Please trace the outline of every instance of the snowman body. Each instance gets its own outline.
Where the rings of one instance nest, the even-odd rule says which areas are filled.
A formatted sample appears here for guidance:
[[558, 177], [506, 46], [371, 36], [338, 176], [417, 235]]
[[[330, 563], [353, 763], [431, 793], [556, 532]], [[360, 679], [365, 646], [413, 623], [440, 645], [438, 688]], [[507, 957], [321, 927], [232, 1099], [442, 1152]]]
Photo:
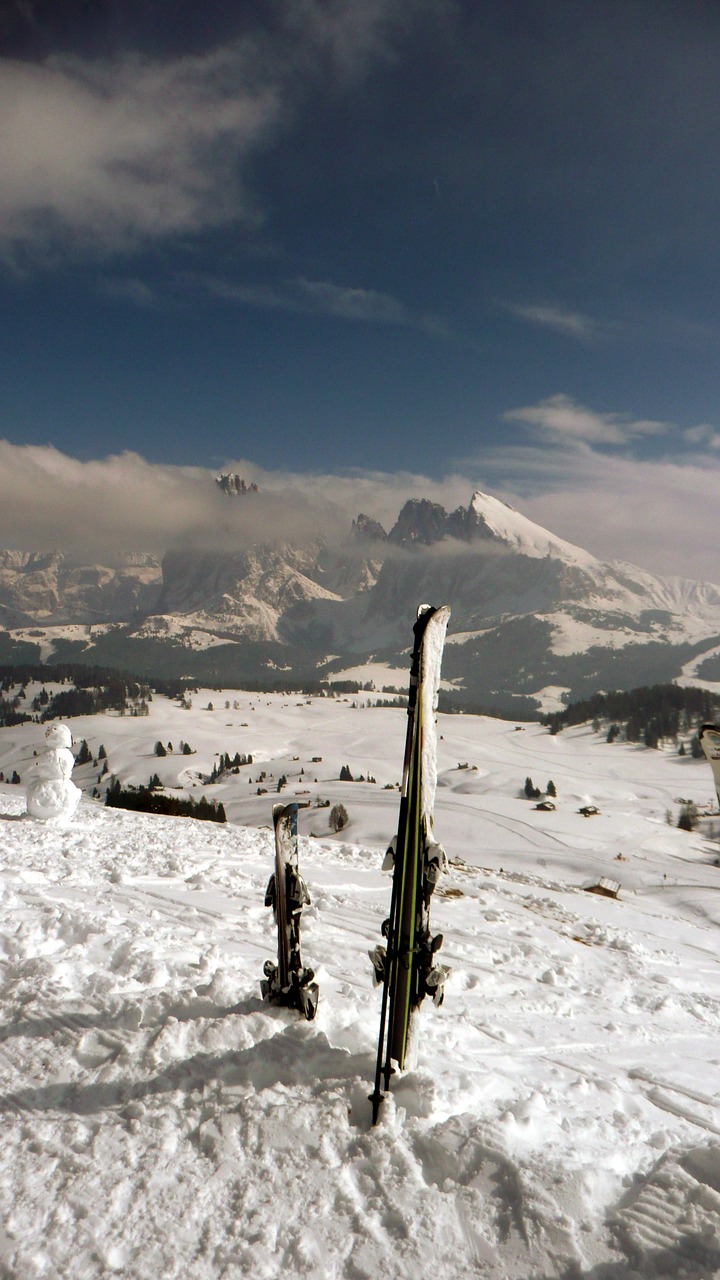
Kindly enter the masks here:
[[82, 793], [71, 780], [74, 758], [70, 749], [72, 737], [67, 725], [53, 723], [46, 732], [46, 747], [38, 756], [31, 770], [31, 777], [27, 787], [27, 813], [34, 818], [45, 821], [50, 819], [69, 820], [75, 813]]

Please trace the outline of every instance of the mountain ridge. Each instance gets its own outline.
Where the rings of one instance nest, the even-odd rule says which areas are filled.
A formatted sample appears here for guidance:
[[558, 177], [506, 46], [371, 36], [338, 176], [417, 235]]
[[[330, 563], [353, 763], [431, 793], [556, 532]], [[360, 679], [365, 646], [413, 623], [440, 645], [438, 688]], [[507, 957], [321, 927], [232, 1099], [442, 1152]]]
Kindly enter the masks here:
[[[113, 565], [81, 564], [60, 552], [0, 551], [0, 625], [4, 630], [3, 654], [15, 644], [31, 645], [105, 663], [114, 655], [129, 671], [153, 663], [157, 675], [170, 665], [175, 673], [226, 678], [231, 671], [264, 673], [283, 669], [303, 677], [327, 678], [379, 658], [401, 677], [410, 625], [419, 600], [450, 603], [453, 613], [448, 641], [450, 679], [459, 701], [531, 699], [540, 702], [548, 685], [583, 697], [593, 680], [597, 689], [611, 679], [622, 684], [624, 665], [637, 684], [637, 667], [647, 658], [648, 680], [681, 678], [684, 664], [719, 642], [720, 586], [674, 577], [664, 578], [626, 562], [606, 562], [548, 531], [493, 495], [476, 490], [468, 505], [451, 512], [425, 498], [408, 499], [388, 534], [374, 517], [361, 514], [351, 523], [345, 543], [330, 546], [320, 535], [297, 542], [260, 543], [235, 550], [168, 550], [160, 561], [150, 555], [118, 556]], [[233, 475], [226, 488], [234, 500], [246, 495]]]

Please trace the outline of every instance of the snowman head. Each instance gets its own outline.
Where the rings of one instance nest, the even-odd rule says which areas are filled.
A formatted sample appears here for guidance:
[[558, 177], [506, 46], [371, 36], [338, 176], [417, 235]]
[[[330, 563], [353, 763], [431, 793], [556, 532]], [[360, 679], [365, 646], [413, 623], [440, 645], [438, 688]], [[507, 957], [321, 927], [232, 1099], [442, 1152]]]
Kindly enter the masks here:
[[67, 725], [60, 723], [52, 723], [47, 729], [45, 735], [48, 748], [55, 749], [60, 747], [71, 748], [72, 744], [72, 735]]

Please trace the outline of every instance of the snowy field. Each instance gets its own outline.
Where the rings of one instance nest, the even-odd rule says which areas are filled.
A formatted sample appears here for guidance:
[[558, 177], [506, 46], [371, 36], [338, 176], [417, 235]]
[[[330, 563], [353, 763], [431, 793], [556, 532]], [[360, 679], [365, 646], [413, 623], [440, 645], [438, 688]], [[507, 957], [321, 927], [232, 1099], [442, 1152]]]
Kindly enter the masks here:
[[[436, 832], [454, 863], [433, 900], [433, 923], [446, 937], [439, 959], [453, 967], [443, 1008], [423, 1007], [418, 1068], [395, 1081], [375, 1130], [369, 1122], [379, 1008], [366, 952], [379, 940], [391, 888], [379, 865], [396, 820], [406, 714], [342, 701], [204, 691], [189, 711], [158, 696], [145, 719], [107, 715], [69, 720], [75, 741], [106, 749], [111, 775], [140, 784], [156, 772], [171, 794], [196, 794], [221, 753], [253, 754], [253, 763], [201, 789], [227, 807], [228, 826], [109, 810], [89, 797], [103, 762], [76, 767], [73, 777], [86, 795], [66, 828], [27, 818], [23, 786], [0, 785], [1, 999], [0, 1277], [38, 1279], [233, 1280], [240, 1278], [567, 1280], [709, 1279], [720, 1274], [720, 845], [712, 818], [691, 835], [667, 824], [682, 797], [707, 807], [714, 798], [710, 769], [703, 760], [614, 743], [584, 727], [552, 737], [544, 729], [473, 717], [440, 717]], [[270, 819], [280, 777], [288, 778], [280, 798], [308, 804], [301, 814], [301, 866], [314, 900], [303, 916], [303, 959], [316, 970], [321, 999], [315, 1023], [261, 1003], [262, 963], [274, 955], [275, 928], [263, 898], [272, 863]], [[0, 770], [27, 776], [44, 729], [32, 724], [0, 730]], [[521, 794], [526, 777], [557, 788], [556, 812], [538, 812]], [[334, 836], [319, 801], [345, 804], [350, 824]], [[603, 876], [620, 883], [619, 899], [590, 895], [582, 886]], [[338, 782], [342, 764], [376, 782]], [[162, 758], [152, 751], [157, 740], [174, 749]], [[577, 811], [588, 803], [601, 811], [588, 819]]]

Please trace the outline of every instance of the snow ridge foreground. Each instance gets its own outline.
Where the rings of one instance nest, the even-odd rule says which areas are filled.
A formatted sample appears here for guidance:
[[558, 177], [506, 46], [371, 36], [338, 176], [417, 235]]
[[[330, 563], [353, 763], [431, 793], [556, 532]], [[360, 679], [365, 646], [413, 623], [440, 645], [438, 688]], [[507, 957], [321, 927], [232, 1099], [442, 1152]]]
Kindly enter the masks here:
[[720, 992], [715, 921], [688, 884], [611, 903], [544, 874], [453, 865], [436, 897], [436, 916], [453, 969], [443, 1009], [423, 1011], [421, 1069], [396, 1082], [376, 1130], [368, 1125], [378, 1008], [366, 953], [387, 910], [388, 889], [376, 851], [302, 838], [300, 861], [314, 899], [303, 915], [304, 949], [322, 984], [317, 1020], [311, 1025], [258, 999], [263, 961], [274, 954], [274, 925], [262, 901], [272, 859], [270, 832], [105, 810], [84, 800], [71, 829], [53, 830], [22, 817], [23, 799], [10, 787], [0, 789], [0, 888], [3, 942], [0, 1101], [2, 1120], [0, 1275], [25, 1280], [46, 1277], [205, 1280], [288, 1277], [528, 1280], [638, 1280], [639, 1276], [708, 1278], [720, 1273]]

